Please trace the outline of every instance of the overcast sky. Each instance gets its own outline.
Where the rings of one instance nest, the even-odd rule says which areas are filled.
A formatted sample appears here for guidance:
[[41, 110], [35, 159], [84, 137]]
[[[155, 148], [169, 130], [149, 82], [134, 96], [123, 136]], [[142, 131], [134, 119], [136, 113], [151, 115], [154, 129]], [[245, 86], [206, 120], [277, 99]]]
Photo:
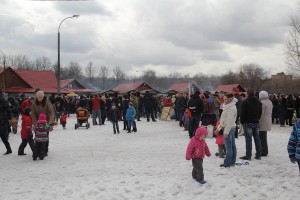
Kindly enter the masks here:
[[31, 59], [43, 56], [49, 57], [53, 63], [57, 61], [57, 38], [58, 26], [63, 19], [74, 14], [79, 14], [80, 18], [73, 18], [65, 20], [60, 28], [61, 38], [61, 65], [65, 65], [72, 61], [78, 62], [85, 68], [90, 60], [99, 68], [104, 65], [112, 69], [116, 66], [120, 66], [127, 74], [140, 75], [144, 70], [151, 69], [155, 70], [158, 75], [176, 72], [193, 75], [200, 73], [220, 75], [230, 70], [235, 71], [241, 64], [256, 63], [273, 73], [286, 71], [284, 51], [289, 29], [290, 17], [296, 15], [300, 8], [298, 0], [98, 0], [76, 1], [40, 1], [18, 0], [0, 0], [0, 49], [7, 55], [25, 54]]

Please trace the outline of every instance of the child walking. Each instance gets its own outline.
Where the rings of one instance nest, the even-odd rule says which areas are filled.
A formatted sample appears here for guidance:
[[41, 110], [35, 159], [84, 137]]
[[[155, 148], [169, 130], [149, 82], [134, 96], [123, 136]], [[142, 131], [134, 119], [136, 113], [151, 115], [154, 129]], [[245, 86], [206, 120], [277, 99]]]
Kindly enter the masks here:
[[223, 137], [223, 130], [221, 126], [220, 125], [220, 120], [218, 120], [216, 124], [214, 134], [216, 137], [216, 143], [218, 146], [218, 153], [217, 151], [216, 156], [219, 156], [221, 158], [225, 158], [226, 150]]
[[120, 118], [120, 114], [119, 110], [113, 102], [111, 108], [112, 109], [110, 109], [108, 114], [108, 118], [111, 122], [113, 125], [113, 130], [114, 134], [116, 134], [116, 130], [119, 135], [120, 131], [119, 133], [119, 127], [118, 122]]
[[211, 156], [211, 154], [204, 137], [208, 135], [207, 127], [201, 126], [199, 127], [198, 127], [195, 134], [191, 139], [188, 145], [186, 153], [186, 160], [188, 160], [192, 159], [192, 163], [193, 167], [192, 174], [193, 179], [194, 179], [201, 184], [205, 184], [207, 182], [204, 180], [203, 165], [203, 160], [205, 156], [205, 155], [209, 157]]
[[32, 130], [32, 120], [30, 114], [31, 116], [31, 109], [28, 107], [26, 107], [22, 115], [21, 133], [21, 137], [22, 141], [20, 145], [18, 150], [18, 154], [19, 156], [26, 155], [24, 152], [24, 150], [28, 143], [34, 155], [35, 150], [33, 137]]
[[60, 122], [64, 130], [66, 129], [67, 117], [68, 117], [67, 113], [64, 113], [60, 118]]
[[35, 145], [36, 151], [35, 151], [33, 156], [33, 160], [36, 160], [38, 156], [40, 160], [43, 160], [45, 156], [46, 150], [46, 142], [50, 141], [47, 133], [50, 131], [52, 131], [52, 126], [51, 126], [47, 123], [46, 116], [43, 112], [39, 115], [39, 119], [34, 126], [35, 134]]
[[293, 164], [298, 163], [299, 171], [299, 177], [300, 175], [300, 120], [298, 119], [294, 126], [290, 136], [289, 141], [287, 147], [288, 152], [290, 160]]
[[136, 112], [132, 105], [132, 102], [129, 102], [129, 107], [126, 112], [126, 120], [128, 124], [128, 132], [126, 133], [131, 133], [131, 126], [132, 128], [133, 126], [133, 130], [132, 131], [135, 132], [137, 131], [135, 120]]

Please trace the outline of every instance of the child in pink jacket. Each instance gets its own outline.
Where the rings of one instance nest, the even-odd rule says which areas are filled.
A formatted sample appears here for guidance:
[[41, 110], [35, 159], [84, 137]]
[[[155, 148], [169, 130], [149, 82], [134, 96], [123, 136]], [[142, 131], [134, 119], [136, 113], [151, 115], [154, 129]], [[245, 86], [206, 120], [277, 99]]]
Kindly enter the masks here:
[[188, 160], [192, 159], [192, 163], [193, 167], [192, 174], [193, 179], [194, 179], [201, 184], [205, 184], [207, 182], [204, 180], [203, 167], [203, 158], [206, 156], [210, 157], [211, 155], [210, 151], [207, 145], [204, 137], [208, 135], [208, 132], [206, 127], [202, 126], [200, 126], [196, 131], [195, 135], [191, 139], [187, 148], [186, 155], [186, 160]]

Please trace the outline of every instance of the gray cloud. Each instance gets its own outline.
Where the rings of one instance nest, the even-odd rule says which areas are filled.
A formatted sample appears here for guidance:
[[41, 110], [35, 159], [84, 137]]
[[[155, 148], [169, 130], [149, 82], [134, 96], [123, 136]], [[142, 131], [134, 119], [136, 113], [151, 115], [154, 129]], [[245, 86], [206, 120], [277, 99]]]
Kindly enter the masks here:
[[[102, 1], [98, 0], [75, 2], [47, 2], [47, 8], [41, 3], [29, 1], [21, 3], [17, 1], [4, 0], [0, 2], [0, 29], [1, 33], [0, 38], [1, 50], [16, 54], [20, 53], [27, 54], [31, 57], [40, 56], [44, 54], [55, 61], [57, 57], [57, 30], [60, 20], [73, 14], [82, 15], [77, 19], [65, 21], [61, 28], [61, 43], [62, 63], [68, 63], [72, 61], [80, 62], [84, 65], [89, 61], [94, 61], [95, 65], [120, 66], [129, 71], [134, 68], [151, 66], [164, 70], [170, 68], [175, 71], [194, 72], [195, 70], [206, 71], [206, 66], [212, 68], [222, 66], [216, 73], [228, 70], [225, 66], [230, 66], [242, 64], [241, 62], [254, 60], [254, 62], [263, 63], [268, 66], [282, 65], [278, 57], [272, 60], [271, 49], [276, 49], [276, 55], [281, 54], [279, 45], [283, 45], [288, 28], [290, 15], [295, 9], [293, 4], [283, 0], [274, 1], [270, 0], [253, 0], [249, 1], [231, 0], [212, 1], [208, 0], [191, 0], [187, 1], [177, 0], [129, 0], [125, 2], [120, 0]], [[268, 54], [265, 61], [263, 56], [256, 56], [259, 52]]]
[[100, 2], [98, 1], [77, 1], [79, 2], [73, 1], [64, 1], [62, 2], [56, 2], [55, 4], [55, 8], [64, 14], [75, 14], [92, 15], [94, 14], [106, 16], [111, 16], [112, 14], [110, 10]]

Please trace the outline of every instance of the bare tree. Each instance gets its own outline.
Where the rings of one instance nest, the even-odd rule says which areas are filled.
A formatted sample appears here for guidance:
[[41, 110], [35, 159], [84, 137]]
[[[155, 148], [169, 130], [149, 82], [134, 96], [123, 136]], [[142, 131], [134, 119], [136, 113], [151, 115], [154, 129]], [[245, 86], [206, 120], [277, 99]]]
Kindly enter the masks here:
[[19, 55], [12, 56], [8, 56], [7, 62], [7, 66], [10, 66], [17, 69], [33, 69], [34, 67], [34, 62], [30, 60], [27, 56], [22, 54], [17, 54]]
[[245, 64], [240, 66], [239, 79], [239, 83], [244, 85], [245, 86], [253, 89], [257, 91], [261, 89], [262, 85], [269, 75], [269, 72], [265, 70], [257, 64], [253, 63], [249, 63], [251, 64]]
[[100, 70], [99, 71], [99, 76], [102, 82], [102, 90], [106, 89], [105, 88], [105, 83], [108, 77], [109, 73], [109, 69], [105, 66], [101, 66]]
[[95, 75], [95, 70], [96, 72], [94, 65], [93, 67], [93, 62], [90, 61], [85, 69], [85, 74], [88, 79], [90, 82], [91, 83], [92, 83], [93, 79]]
[[70, 64], [66, 67], [61, 70], [61, 78], [64, 79], [81, 79], [83, 76], [82, 71], [80, 65], [76, 62], [70, 62]]
[[174, 79], [178, 79], [182, 77], [183, 76], [179, 73], [177, 72], [173, 72], [171, 73], [166, 77], [169, 78]]
[[51, 63], [50, 59], [44, 56], [43, 57], [39, 57], [35, 59], [34, 68], [36, 70], [41, 70], [45, 71], [46, 70], [50, 70], [51, 68]]
[[152, 70], [145, 70], [147, 71], [143, 71], [143, 73], [142, 77], [141, 77], [144, 82], [149, 83], [153, 83], [155, 82], [157, 78], [156, 76], [156, 72]]
[[238, 75], [230, 70], [229, 72], [225, 74], [220, 77], [221, 81], [221, 83], [226, 85], [229, 84], [234, 84], [239, 83]]
[[126, 79], [126, 75], [119, 66], [116, 66], [113, 70], [113, 76], [117, 82], [118, 84], [121, 80], [125, 80]]
[[300, 73], [300, 24], [299, 19], [294, 18], [296, 17], [291, 17], [291, 22], [290, 27], [291, 25], [291, 29], [289, 32], [289, 36], [286, 45], [286, 62], [289, 68], [289, 70], [295, 74], [295, 72], [298, 76]]

